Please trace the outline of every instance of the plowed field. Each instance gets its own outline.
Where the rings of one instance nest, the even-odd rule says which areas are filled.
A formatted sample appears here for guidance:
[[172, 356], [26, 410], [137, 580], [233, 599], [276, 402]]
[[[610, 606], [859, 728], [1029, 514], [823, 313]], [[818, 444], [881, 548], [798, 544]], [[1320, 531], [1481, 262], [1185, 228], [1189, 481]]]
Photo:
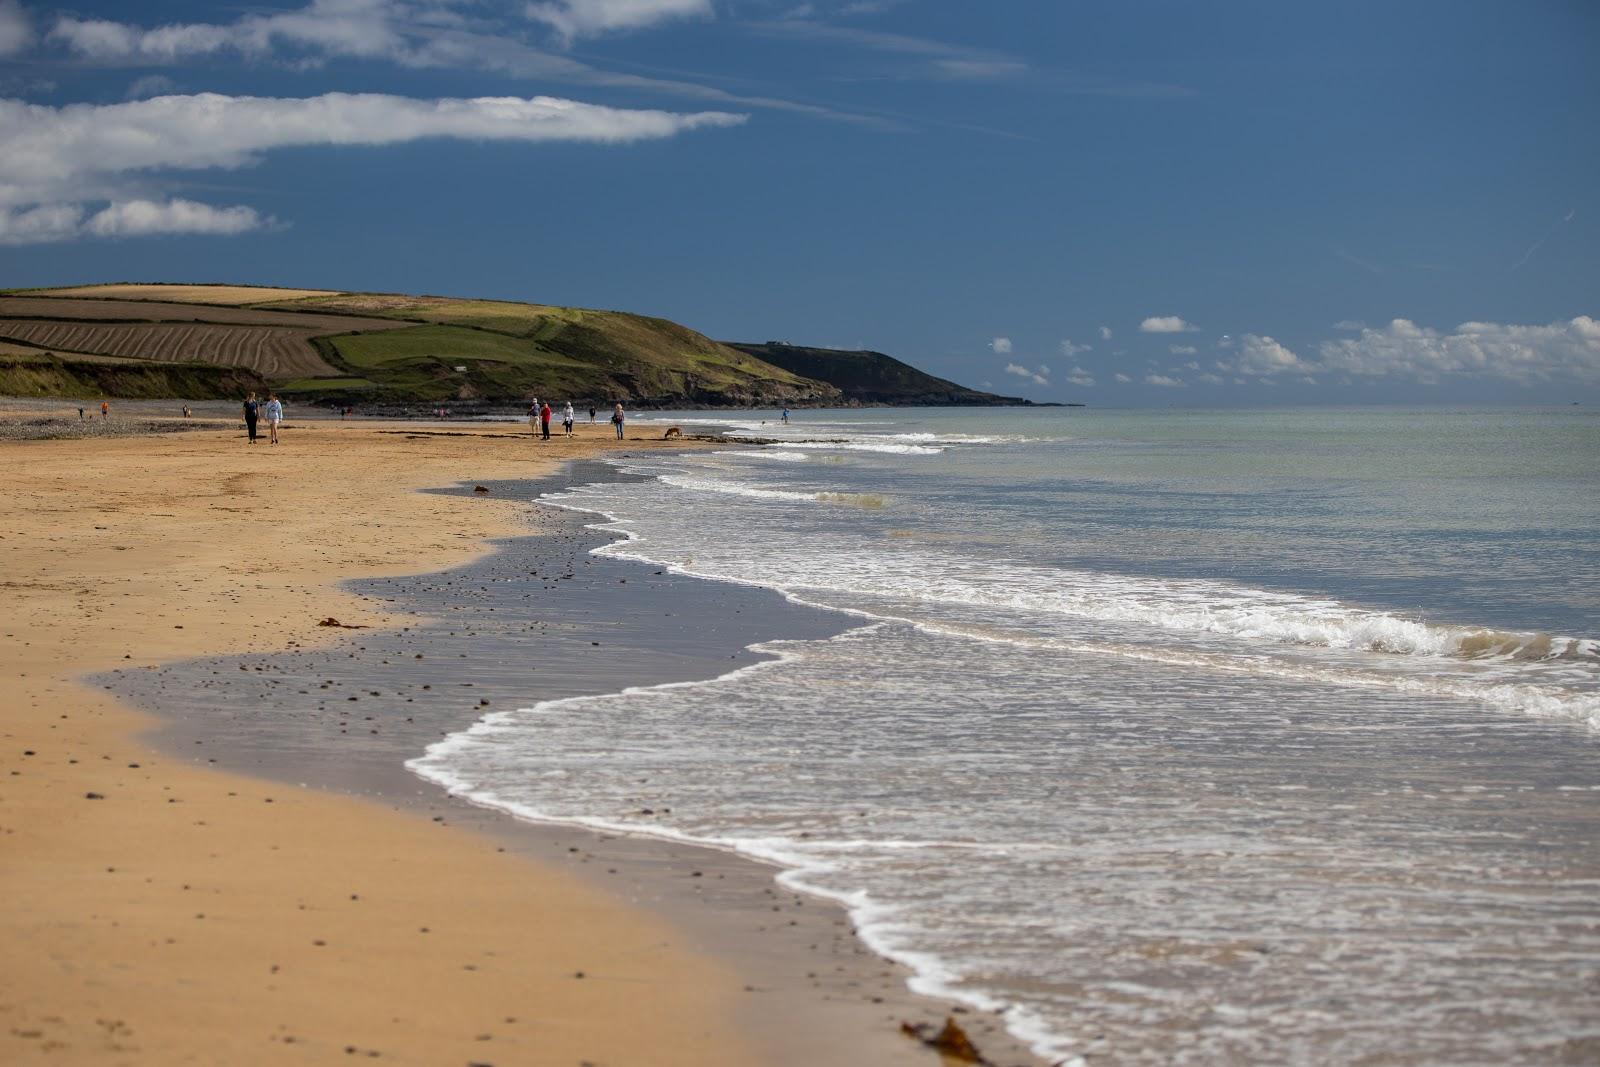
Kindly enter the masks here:
[[269, 379], [334, 376], [342, 373], [325, 362], [309, 342], [309, 338], [333, 332], [327, 329], [176, 323], [133, 324], [26, 320], [0, 320], [0, 339], [13, 338], [56, 349], [165, 361], [191, 361], [246, 367]]

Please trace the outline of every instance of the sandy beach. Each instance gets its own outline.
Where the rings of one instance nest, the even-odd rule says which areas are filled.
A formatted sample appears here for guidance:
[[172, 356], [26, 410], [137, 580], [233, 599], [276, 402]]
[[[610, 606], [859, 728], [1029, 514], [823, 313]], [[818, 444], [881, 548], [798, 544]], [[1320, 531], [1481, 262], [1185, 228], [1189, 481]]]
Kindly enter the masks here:
[[[486, 552], [486, 539], [526, 533], [523, 504], [417, 493], [474, 479], [526, 478], [601, 449], [661, 447], [637, 427], [619, 444], [608, 426], [580, 426], [576, 440], [535, 441], [523, 427], [289, 420], [281, 446], [250, 445], [230, 422], [194, 432], [0, 443], [8, 492], [0, 506], [0, 701], [7, 708], [0, 801], [6, 966], [0, 968], [0, 1061], [33, 1062], [200, 1063], [317, 1062], [354, 1057], [413, 1063], [728, 1064], [808, 1061], [845, 1051], [831, 1062], [922, 1062], [930, 1056], [896, 1033], [885, 996], [791, 998], [752, 1012], [750, 968], [708, 949], [704, 935], [507, 840], [488, 815], [442, 827], [413, 808], [231, 774], [154, 749], [145, 735], [158, 723], [82, 680], [89, 675], [201, 656], [325, 647], [348, 633], [319, 621], [385, 629], [413, 622], [336, 587], [340, 579], [416, 573], [460, 565]], [[901, 977], [868, 961], [889, 988]]]

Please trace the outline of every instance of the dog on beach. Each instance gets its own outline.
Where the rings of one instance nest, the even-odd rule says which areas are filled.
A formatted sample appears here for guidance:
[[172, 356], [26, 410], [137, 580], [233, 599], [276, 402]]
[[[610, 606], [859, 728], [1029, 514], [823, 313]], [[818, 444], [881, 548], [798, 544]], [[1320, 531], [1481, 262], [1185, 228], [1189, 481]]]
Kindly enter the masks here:
[[666, 429], [663, 436], [664, 440], [676, 439], [682, 437], [682, 432], [680, 427], [674, 426]]

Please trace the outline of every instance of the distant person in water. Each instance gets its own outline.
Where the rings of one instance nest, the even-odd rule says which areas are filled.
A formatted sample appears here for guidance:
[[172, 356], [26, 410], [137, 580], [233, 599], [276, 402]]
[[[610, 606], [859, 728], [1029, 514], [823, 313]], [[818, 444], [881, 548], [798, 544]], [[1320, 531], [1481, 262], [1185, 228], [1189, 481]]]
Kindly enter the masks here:
[[539, 413], [539, 418], [541, 430], [541, 439], [548, 441], [550, 438], [550, 423], [553, 413], [550, 406], [547, 401], [541, 407]]
[[573, 430], [575, 419], [575, 414], [574, 409], [570, 401], [566, 403], [563, 413], [563, 424], [565, 435], [569, 438], [573, 436]]
[[263, 413], [268, 423], [270, 434], [270, 443], [275, 445], [279, 442], [278, 431], [283, 418], [283, 405], [275, 394], [269, 393], [269, 398], [264, 407]]
[[191, 414], [191, 408], [187, 405], [182, 406], [182, 417], [186, 419], [190, 418]]
[[257, 439], [257, 425], [260, 414], [260, 403], [255, 393], [250, 391], [243, 403], [242, 410], [247, 429], [248, 443], [255, 443]]
[[595, 423], [597, 415], [597, 410], [595, 406], [591, 404], [588, 409], [589, 420], [591, 424]]
[[786, 407], [782, 410], [781, 419], [784, 424], [788, 424], [790, 420], [790, 414], [789, 409]]
[[107, 402], [103, 401], [101, 405], [101, 413], [103, 419], [108, 419], [109, 415], [109, 406]]
[[611, 419], [615, 429], [616, 438], [620, 440], [624, 439], [624, 433], [625, 415], [622, 403], [620, 401], [615, 403]]
[[81, 421], [85, 420], [85, 408], [79, 406], [78, 413]]

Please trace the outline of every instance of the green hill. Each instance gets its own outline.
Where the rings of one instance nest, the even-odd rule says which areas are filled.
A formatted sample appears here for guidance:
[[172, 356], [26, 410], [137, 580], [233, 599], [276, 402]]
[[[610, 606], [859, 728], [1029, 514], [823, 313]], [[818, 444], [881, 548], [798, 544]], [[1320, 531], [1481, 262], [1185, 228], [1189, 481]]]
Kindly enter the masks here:
[[846, 402], [873, 405], [911, 405], [928, 406], [951, 405], [1028, 405], [1031, 401], [974, 390], [928, 374], [886, 354], [870, 351], [856, 351], [796, 346], [781, 342], [758, 344], [729, 342], [729, 347], [804, 377], [827, 382], [840, 390]]
[[232, 285], [119, 283], [65, 288], [0, 291], [0, 353], [12, 353], [0, 375], [0, 392], [202, 397], [226, 394], [262, 382], [302, 402], [398, 408], [414, 405], [512, 406], [538, 396], [584, 404], [621, 400], [633, 406], [821, 406], [843, 404], [1026, 404], [1020, 399], [967, 389], [877, 352], [850, 352], [778, 344], [724, 344], [669, 320], [622, 312], [503, 301]]
[[[468, 402], [484, 405], [521, 404], [534, 395], [585, 402], [655, 405], [757, 406], [837, 403], [839, 390], [762, 361], [667, 320], [618, 312], [508, 302], [232, 286], [122, 284], [0, 293], [0, 341], [51, 351], [107, 356], [167, 367], [198, 362], [226, 366], [259, 376], [300, 401], [387, 406]], [[159, 376], [143, 375], [140, 389], [150, 389]], [[193, 376], [167, 375], [176, 384]]]

